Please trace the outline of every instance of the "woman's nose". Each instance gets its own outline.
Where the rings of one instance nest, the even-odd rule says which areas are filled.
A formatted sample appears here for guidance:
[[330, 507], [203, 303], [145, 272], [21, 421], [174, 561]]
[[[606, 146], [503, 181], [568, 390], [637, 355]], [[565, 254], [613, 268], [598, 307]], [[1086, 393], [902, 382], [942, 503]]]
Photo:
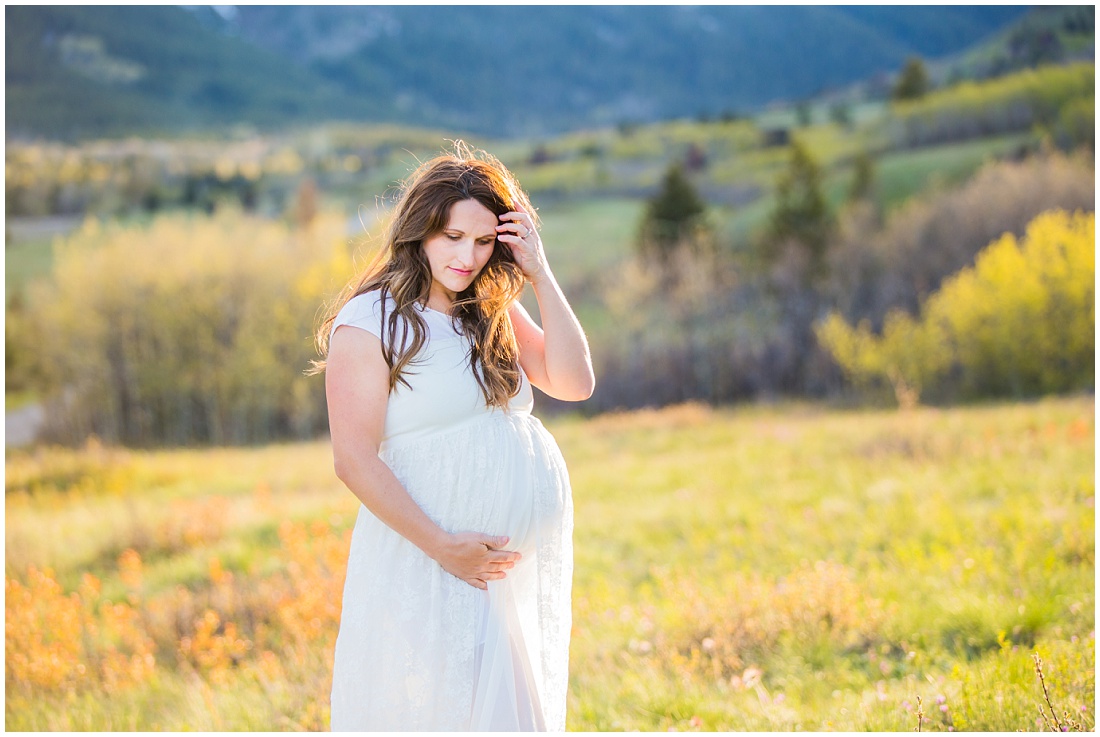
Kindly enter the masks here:
[[467, 267], [472, 265], [474, 261], [474, 244], [472, 240], [463, 240], [458, 245], [456, 252], [456, 258], [461, 262], [462, 266]]

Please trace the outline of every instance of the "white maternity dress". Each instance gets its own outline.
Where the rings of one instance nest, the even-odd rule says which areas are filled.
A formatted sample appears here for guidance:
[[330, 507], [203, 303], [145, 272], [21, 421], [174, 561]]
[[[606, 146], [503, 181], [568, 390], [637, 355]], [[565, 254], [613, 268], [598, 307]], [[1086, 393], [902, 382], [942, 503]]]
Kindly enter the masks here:
[[[534, 397], [526, 377], [507, 410], [489, 409], [469, 367], [469, 342], [443, 313], [423, 308], [430, 337], [406, 376], [411, 388], [399, 384], [389, 397], [379, 456], [426, 514], [445, 530], [510, 536], [507, 548], [523, 555], [502, 581], [490, 581], [484, 592], [453, 576], [361, 505], [352, 535], [335, 656], [331, 700], [331, 730], [506, 731], [564, 731], [571, 599], [573, 508], [566, 467], [555, 441], [531, 412]], [[347, 324], [383, 336], [377, 291], [353, 297], [340, 311], [332, 328]]]

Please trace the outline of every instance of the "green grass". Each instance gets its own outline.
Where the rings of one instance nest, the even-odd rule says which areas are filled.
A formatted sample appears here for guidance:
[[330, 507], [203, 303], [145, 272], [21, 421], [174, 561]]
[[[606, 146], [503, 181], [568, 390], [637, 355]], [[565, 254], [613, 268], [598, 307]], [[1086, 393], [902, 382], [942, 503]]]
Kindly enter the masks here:
[[958, 184], [973, 174], [984, 163], [992, 158], [1010, 155], [1022, 146], [1027, 146], [1035, 142], [1035, 135], [1026, 133], [937, 146], [893, 153], [882, 157], [875, 163], [875, 184], [876, 194], [880, 202], [887, 210], [895, 208], [906, 200], [932, 185], [947, 186]]
[[542, 223], [541, 235], [548, 257], [557, 277], [564, 283], [598, 275], [630, 254], [644, 205], [636, 200], [610, 199], [587, 200], [548, 205], [538, 210]]
[[[825, 412], [813, 406], [676, 415], [626, 416], [567, 426], [557, 433], [570, 449], [577, 505], [577, 584], [589, 618], [573, 653], [607, 653], [604, 667], [628, 678], [576, 668], [571, 701], [579, 729], [684, 729], [692, 715], [701, 717], [703, 729], [909, 729], [916, 718], [899, 704], [923, 694], [926, 704], [942, 691], [972, 729], [1032, 729], [1030, 701], [1015, 706], [1030, 718], [1014, 722], [991, 709], [996, 689], [962, 690], [968, 680], [996, 681], [999, 689], [1036, 697], [1034, 675], [1024, 666], [1031, 646], [1085, 660], [1081, 670], [1063, 674], [1063, 687], [1079, 680], [1091, 690], [1093, 612], [1092, 432], [1091, 399], [900, 414], [893, 412]], [[767, 701], [758, 690], [727, 687], [736, 669], [717, 667], [704, 656], [697, 667], [676, 664], [671, 652], [701, 652], [703, 637], [722, 631], [722, 607], [744, 606], [737, 592], [761, 578], [772, 586], [742, 597], [761, 600], [757, 615], [766, 621], [769, 604], [782, 611], [776, 583], [822, 560], [836, 566], [855, 582], [830, 611], [857, 610], [876, 625], [852, 632], [818, 623], [774, 624], [775, 632], [742, 643], [751, 655], [736, 668], [759, 667]], [[1074, 707], [1092, 706], [1088, 690], [1079, 692]], [[822, 573], [820, 585], [836, 583]]]
[[[913, 730], [918, 696], [924, 700], [924, 730], [1035, 730], [1041, 692], [1030, 654], [1039, 651], [1052, 702], [1091, 730], [1094, 723], [1094, 403], [1091, 396], [913, 411], [835, 410], [813, 404], [753, 405], [716, 411], [693, 405], [589, 419], [565, 417], [547, 421], [569, 464], [575, 500], [575, 568], [568, 728], [572, 730]], [[318, 521], [337, 539], [351, 526], [357, 503], [332, 475], [327, 442], [261, 448], [132, 452], [101, 449], [9, 453], [7, 465], [6, 576], [23, 580], [27, 565], [52, 566], [66, 591], [88, 570], [102, 578], [104, 595], [119, 601], [127, 594], [113, 561], [126, 546], [138, 548], [144, 563], [144, 600], [163, 608], [184, 587], [195, 597], [212, 597], [208, 560], [215, 557], [233, 574], [235, 595], [260, 607], [267, 582], [288, 564], [275, 528], [283, 520]], [[77, 687], [67, 695], [7, 680], [6, 725], [9, 729], [327, 729], [328, 645], [276, 652], [288, 674], [268, 677], [248, 659], [217, 681], [180, 667], [170, 646], [159, 654], [155, 679], [112, 695]], [[193, 544], [178, 536], [193, 524]]]
[[10, 242], [5, 245], [5, 288], [9, 299], [15, 294], [20, 293], [31, 280], [48, 275], [52, 267], [53, 257], [52, 239], [38, 239]]

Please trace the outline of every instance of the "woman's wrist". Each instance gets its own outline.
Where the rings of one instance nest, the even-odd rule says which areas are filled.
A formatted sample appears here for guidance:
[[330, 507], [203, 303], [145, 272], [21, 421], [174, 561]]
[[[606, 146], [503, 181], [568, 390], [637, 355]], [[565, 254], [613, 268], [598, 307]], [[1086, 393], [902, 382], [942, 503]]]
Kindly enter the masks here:
[[538, 269], [532, 274], [526, 276], [531, 285], [536, 288], [546, 283], [554, 280], [548, 263], [543, 259], [539, 264]]
[[445, 558], [453, 543], [454, 535], [441, 528], [437, 527], [435, 532], [432, 534], [424, 548], [424, 552], [431, 558], [437, 562], [442, 564], [442, 559]]

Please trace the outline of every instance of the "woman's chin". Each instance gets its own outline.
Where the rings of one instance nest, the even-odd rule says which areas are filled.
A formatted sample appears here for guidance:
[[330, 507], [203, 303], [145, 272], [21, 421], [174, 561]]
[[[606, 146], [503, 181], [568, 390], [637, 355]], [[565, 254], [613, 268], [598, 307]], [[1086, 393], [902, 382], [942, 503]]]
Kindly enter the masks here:
[[475, 279], [476, 274], [472, 273], [468, 276], [462, 277], [454, 275], [448, 275], [444, 280], [439, 280], [441, 285], [450, 293], [457, 295], [468, 289]]

